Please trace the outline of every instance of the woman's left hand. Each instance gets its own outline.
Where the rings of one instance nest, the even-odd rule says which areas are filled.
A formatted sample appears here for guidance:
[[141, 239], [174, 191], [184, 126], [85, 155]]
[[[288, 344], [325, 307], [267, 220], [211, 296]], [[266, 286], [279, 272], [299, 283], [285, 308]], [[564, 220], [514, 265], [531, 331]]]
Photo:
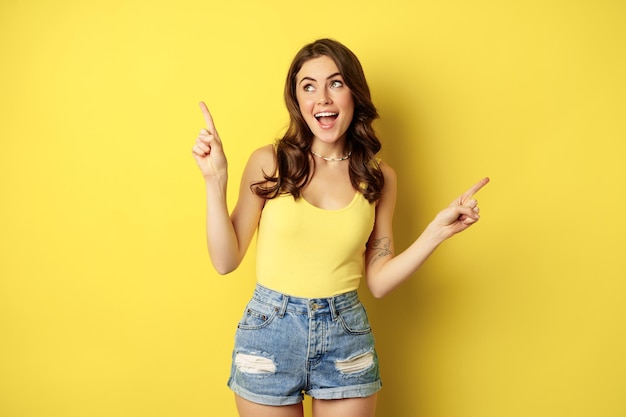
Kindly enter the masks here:
[[435, 228], [435, 232], [442, 240], [442, 241], [456, 234], [465, 230], [480, 219], [479, 213], [480, 211], [477, 200], [472, 197], [489, 182], [489, 178], [483, 178], [466, 192], [453, 201], [447, 208], [438, 213], [428, 228]]

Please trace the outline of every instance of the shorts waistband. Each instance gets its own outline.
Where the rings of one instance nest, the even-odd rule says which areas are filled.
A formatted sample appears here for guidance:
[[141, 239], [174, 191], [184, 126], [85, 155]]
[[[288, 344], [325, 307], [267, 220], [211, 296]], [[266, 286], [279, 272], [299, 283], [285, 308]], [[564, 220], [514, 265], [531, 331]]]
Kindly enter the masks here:
[[259, 301], [273, 306], [277, 308], [279, 316], [283, 316], [287, 310], [299, 314], [306, 314], [310, 316], [327, 314], [331, 314], [334, 320], [337, 316], [338, 312], [360, 304], [360, 300], [356, 290], [330, 297], [320, 298], [308, 298], [296, 297], [267, 288], [259, 284], [256, 284], [253, 297]]

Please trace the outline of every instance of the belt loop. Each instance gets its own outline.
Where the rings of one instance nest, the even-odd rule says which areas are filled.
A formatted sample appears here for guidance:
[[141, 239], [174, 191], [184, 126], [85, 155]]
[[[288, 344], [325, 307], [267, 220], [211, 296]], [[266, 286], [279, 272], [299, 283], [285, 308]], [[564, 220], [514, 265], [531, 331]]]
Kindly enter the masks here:
[[283, 318], [286, 311], [289, 300], [289, 296], [288, 296], [284, 294], [282, 296], [283, 298], [281, 307], [278, 313], [279, 318]]
[[331, 297], [330, 299], [329, 297], [329, 305], [331, 313], [331, 318], [332, 316], [333, 321], [336, 321], [338, 317], [338, 315], [337, 311], [335, 307], [335, 297]]

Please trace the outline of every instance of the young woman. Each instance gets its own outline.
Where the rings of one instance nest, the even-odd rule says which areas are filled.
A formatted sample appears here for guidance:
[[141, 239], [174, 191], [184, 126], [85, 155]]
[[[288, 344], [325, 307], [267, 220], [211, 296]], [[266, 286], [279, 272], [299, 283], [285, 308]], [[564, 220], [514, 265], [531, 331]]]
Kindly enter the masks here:
[[410, 277], [444, 240], [474, 224], [480, 218], [477, 202], [472, 196], [489, 181], [483, 179], [436, 216], [414, 243], [401, 253], [395, 254], [392, 229], [392, 220], [396, 197], [395, 170], [375, 157], [381, 146], [371, 125], [377, 115], [362, 68], [356, 56], [342, 44], [328, 39], [321, 39], [303, 47], [294, 58], [287, 76], [284, 95], [290, 116], [290, 124], [283, 138], [252, 153], [243, 174], [237, 204], [230, 214], [226, 203], [227, 163], [220, 138], [205, 103], [200, 104], [206, 125], [196, 140], [192, 153], [205, 179], [207, 199], [207, 243], [212, 264], [220, 274], [227, 274], [238, 267], [257, 228], [257, 285], [237, 329], [229, 387], [234, 391], [240, 417], [301, 417], [303, 394], [311, 395], [314, 417], [374, 417], [377, 391], [382, 387], [374, 341], [365, 311], [358, 298], [357, 288], [363, 277], [374, 297], [382, 297]]

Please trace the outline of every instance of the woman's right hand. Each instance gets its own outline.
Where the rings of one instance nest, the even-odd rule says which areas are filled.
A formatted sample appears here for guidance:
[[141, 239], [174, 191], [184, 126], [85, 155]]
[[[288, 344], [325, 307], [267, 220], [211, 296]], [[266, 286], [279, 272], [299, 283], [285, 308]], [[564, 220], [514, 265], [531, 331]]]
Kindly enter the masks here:
[[201, 130], [192, 149], [192, 154], [205, 180], [212, 179], [227, 178], [227, 161], [220, 138], [216, 129], [211, 115], [205, 103], [200, 101], [200, 107], [207, 127]]

